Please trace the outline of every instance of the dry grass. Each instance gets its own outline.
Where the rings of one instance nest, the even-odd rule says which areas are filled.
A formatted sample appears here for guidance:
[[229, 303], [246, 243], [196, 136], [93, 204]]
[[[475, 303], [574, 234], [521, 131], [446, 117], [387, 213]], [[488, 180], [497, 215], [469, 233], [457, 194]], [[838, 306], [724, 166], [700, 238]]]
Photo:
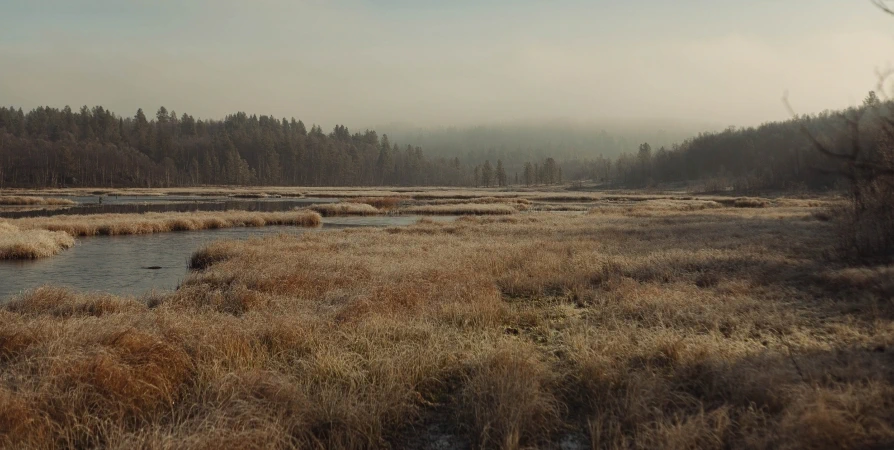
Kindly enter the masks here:
[[149, 234], [166, 232], [241, 227], [256, 227], [272, 225], [289, 225], [311, 227], [320, 225], [323, 221], [318, 213], [306, 210], [298, 210], [289, 212], [260, 212], [238, 211], [213, 212], [161, 213], [129, 214], [105, 214], [69, 216], [65, 215], [11, 220], [10, 223], [24, 230], [38, 230], [63, 231], [73, 236], [122, 235]]
[[270, 198], [272, 195], [265, 192], [247, 192], [243, 193], [237, 193], [229, 194], [229, 197], [235, 198], [250, 199], [257, 199]]
[[0, 447], [207, 448], [700, 448], [890, 448], [894, 442], [894, 314], [889, 267], [854, 268], [822, 259], [834, 242], [834, 225], [813, 218], [811, 208], [689, 208], [663, 198], [588, 214], [550, 212], [498, 217], [469, 217], [447, 224], [426, 220], [405, 228], [347, 230], [214, 243], [195, 255], [203, 270], [189, 276], [178, 291], [139, 300], [76, 294], [51, 287], [32, 291], [0, 309]]
[[0, 205], [17, 206], [33, 206], [37, 205], [44, 206], [67, 206], [74, 205], [77, 203], [68, 199], [39, 197], [35, 196], [0, 196]]
[[204, 246], [194, 252], [190, 259], [189, 265], [190, 269], [197, 270], [204, 270], [212, 265], [229, 259], [236, 256], [238, 249], [232, 243], [222, 242], [216, 242], [215, 244]]
[[396, 208], [404, 198], [393, 196], [387, 197], [362, 197], [352, 198], [350, 202], [359, 203], [370, 205], [376, 208], [388, 210]]
[[21, 230], [17, 227], [7, 222], [0, 222], [0, 260], [37, 259], [55, 255], [75, 244], [74, 238], [67, 233], [42, 230]]
[[622, 202], [601, 202], [587, 211], [591, 214], [627, 214], [633, 216], [661, 216], [671, 212], [675, 213], [691, 211], [696, 211], [709, 210], [723, 207], [723, 205], [713, 200], [694, 199], [688, 200], [658, 199], [651, 199], [638, 201], [634, 203]]
[[507, 215], [516, 213], [518, 209], [510, 205], [498, 203], [459, 203], [455, 204], [425, 205], [410, 206], [401, 209], [400, 212], [406, 214], [437, 215]]
[[331, 203], [314, 205], [309, 208], [325, 217], [340, 216], [369, 216], [382, 214], [381, 210], [369, 204], [364, 203], [344, 202], [338, 203]]
[[763, 208], [769, 206], [770, 202], [766, 199], [746, 197], [742, 197], [738, 198], [719, 200], [719, 202], [725, 205], [733, 206], [739, 208]]

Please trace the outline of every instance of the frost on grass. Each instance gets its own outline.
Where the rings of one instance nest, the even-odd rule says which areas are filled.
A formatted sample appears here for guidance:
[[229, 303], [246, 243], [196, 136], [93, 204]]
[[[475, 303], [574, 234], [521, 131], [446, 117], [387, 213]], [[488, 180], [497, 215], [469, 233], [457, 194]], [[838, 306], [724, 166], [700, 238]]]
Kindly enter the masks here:
[[806, 207], [726, 208], [654, 198], [586, 214], [571, 212], [535, 212], [504, 217], [469, 217], [449, 223], [426, 221], [407, 227], [343, 230], [212, 243], [193, 258], [204, 270], [191, 273], [177, 291], [139, 300], [45, 288], [26, 293], [0, 309], [0, 448], [170, 448], [424, 448], [425, 444], [488, 448], [766, 448], [888, 448], [894, 440], [894, 363], [891, 358], [894, 324], [889, 267], [860, 268], [823, 258], [836, 243], [834, 225], [810, 218]]

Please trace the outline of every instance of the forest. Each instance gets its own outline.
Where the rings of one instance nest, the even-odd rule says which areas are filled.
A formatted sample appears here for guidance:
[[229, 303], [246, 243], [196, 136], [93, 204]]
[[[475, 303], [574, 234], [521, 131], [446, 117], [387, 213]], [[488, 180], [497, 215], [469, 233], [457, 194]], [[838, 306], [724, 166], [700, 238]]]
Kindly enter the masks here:
[[148, 118], [141, 109], [132, 117], [121, 117], [99, 106], [90, 109], [85, 106], [78, 111], [41, 107], [25, 113], [20, 109], [0, 108], [0, 182], [6, 187], [86, 186], [159, 187], [213, 184], [262, 185], [464, 185], [472, 182], [456, 159], [426, 159], [419, 147], [402, 147], [373, 131], [352, 134], [341, 124], [327, 134], [318, 125], [307, 129], [303, 122], [241, 113], [230, 115], [221, 121], [197, 120], [191, 116], [160, 108], [154, 118]]
[[[710, 191], [825, 190], [836, 187], [840, 179], [828, 159], [814, 149], [808, 136], [816, 136], [832, 149], [850, 145], [848, 118], [860, 117], [861, 137], [870, 155], [878, 145], [880, 117], [872, 112], [886, 104], [871, 92], [861, 106], [843, 111], [829, 111], [746, 128], [731, 127], [717, 132], [705, 132], [671, 145], [642, 142], [629, 152], [626, 141], [605, 133], [587, 134], [568, 128], [569, 138], [564, 141], [541, 126], [542, 139], [535, 139], [531, 130], [473, 128], [466, 131], [414, 136], [434, 146], [432, 151], [410, 143], [400, 144], [372, 130], [351, 133], [345, 125], [336, 125], [329, 134], [316, 124], [308, 129], [302, 121], [240, 112], [218, 120], [201, 120], [160, 107], [153, 118], [139, 109], [133, 117], [122, 117], [100, 106], [79, 109], [40, 107], [25, 113], [21, 108], [0, 108], [0, 187], [162, 187], [211, 185], [374, 186], [472, 186], [545, 185], [572, 182], [627, 188], [682, 186]], [[484, 140], [476, 147], [469, 143], [477, 135]], [[554, 142], [572, 142], [573, 151]]]
[[642, 143], [636, 152], [623, 153], [613, 161], [600, 156], [591, 159], [563, 162], [570, 180], [599, 180], [619, 186], [639, 188], [680, 184], [694, 186], [708, 192], [728, 191], [747, 192], [806, 190], [815, 191], [839, 187], [842, 181], [839, 162], [817, 150], [817, 143], [835, 153], [848, 153], [858, 139], [864, 160], [878, 160], [886, 150], [889, 137], [886, 128], [893, 103], [881, 99], [871, 91], [860, 106], [841, 111], [827, 111], [814, 115], [799, 115], [785, 121], [765, 123], [757, 127], [738, 128], [730, 127], [722, 131], [702, 133], [673, 146], [654, 148], [648, 143]]

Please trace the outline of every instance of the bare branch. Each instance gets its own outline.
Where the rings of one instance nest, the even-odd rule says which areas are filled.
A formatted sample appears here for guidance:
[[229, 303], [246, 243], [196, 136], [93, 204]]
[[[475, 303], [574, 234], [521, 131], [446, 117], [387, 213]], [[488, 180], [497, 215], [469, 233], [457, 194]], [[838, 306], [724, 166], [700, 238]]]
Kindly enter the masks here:
[[894, 15], [894, 10], [892, 10], [892, 8], [888, 6], [886, 2], [888, 0], [871, 0], [874, 5], [886, 13], [893, 15]]
[[[842, 154], [831, 151], [823, 144], [808, 130], [803, 121], [799, 122], [799, 128], [804, 135], [819, 152], [833, 158], [852, 162], [856, 160], [856, 154]], [[782, 98], [783, 102], [786, 108], [795, 120], [799, 118], [798, 114], [793, 109], [788, 99], [787, 91]], [[853, 129], [852, 123], [857, 123], [843, 114], [839, 114], [848, 124]], [[854, 139], [857, 143], [857, 147], [855, 148], [857, 155], [859, 152], [859, 144], [858, 139]]]

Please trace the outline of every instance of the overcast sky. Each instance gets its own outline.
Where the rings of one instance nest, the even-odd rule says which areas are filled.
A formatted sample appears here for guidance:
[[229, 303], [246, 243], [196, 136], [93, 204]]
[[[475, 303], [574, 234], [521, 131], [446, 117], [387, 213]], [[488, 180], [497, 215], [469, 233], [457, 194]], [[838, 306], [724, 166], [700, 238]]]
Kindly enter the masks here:
[[218, 118], [235, 111], [299, 118], [328, 128], [339, 122], [355, 128], [399, 121], [420, 125], [458, 125], [552, 118], [579, 120], [669, 118], [741, 126], [787, 117], [780, 100], [785, 90], [800, 113], [856, 105], [876, 83], [876, 69], [888, 68], [894, 54], [894, 18], [882, 14], [866, 0], [609, 0], [131, 0], [0, 0], [0, 103], [28, 109], [40, 105], [103, 105], [122, 115], [132, 115], [139, 106], [152, 113], [160, 106], [206, 118]]

